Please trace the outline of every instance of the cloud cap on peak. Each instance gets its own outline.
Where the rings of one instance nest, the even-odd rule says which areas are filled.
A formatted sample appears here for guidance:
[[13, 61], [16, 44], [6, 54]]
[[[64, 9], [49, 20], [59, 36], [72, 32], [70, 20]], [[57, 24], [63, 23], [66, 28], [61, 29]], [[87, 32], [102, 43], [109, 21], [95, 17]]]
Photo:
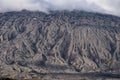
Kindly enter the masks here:
[[24, 9], [30, 10], [33, 11], [41, 11], [46, 12], [50, 10], [71, 10], [69, 11], [76, 10], [82, 10], [92, 12], [106, 13], [109, 14], [120, 16], [120, 0], [0, 0], [0, 12], [16, 11], [20, 11]]

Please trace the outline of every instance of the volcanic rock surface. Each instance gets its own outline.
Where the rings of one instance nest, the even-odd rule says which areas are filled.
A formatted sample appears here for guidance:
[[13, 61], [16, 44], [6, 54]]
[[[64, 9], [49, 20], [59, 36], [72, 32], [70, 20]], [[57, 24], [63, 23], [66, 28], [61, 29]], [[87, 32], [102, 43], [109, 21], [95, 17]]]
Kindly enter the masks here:
[[49, 13], [37, 12], [33, 12], [22, 10], [24, 11], [18, 12], [14, 12], [0, 13], [0, 72], [1, 76], [7, 76], [13, 78], [17, 77], [22, 78], [30, 79], [34, 77], [38, 77], [37, 75], [40, 73], [80, 73], [99, 72], [116, 73], [120, 73], [120, 21], [120, 17], [109, 15], [79, 11], [50, 11]]

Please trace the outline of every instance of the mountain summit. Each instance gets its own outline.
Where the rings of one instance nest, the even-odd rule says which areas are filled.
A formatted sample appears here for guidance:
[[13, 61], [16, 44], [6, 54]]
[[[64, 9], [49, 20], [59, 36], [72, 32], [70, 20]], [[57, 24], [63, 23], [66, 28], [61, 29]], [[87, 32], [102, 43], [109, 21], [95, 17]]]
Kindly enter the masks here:
[[120, 73], [120, 21], [120, 17], [116, 17], [116, 16], [93, 13], [81, 11], [51, 11], [48, 15], [47, 13], [39, 12], [22, 11], [20, 12], [13, 12], [1, 13], [0, 16], [0, 72], [1, 76], [5, 76], [14, 78], [15, 77], [30, 79], [34, 77], [41, 77], [37, 74], [44, 73], [88, 73], [92, 72], [113, 73]]

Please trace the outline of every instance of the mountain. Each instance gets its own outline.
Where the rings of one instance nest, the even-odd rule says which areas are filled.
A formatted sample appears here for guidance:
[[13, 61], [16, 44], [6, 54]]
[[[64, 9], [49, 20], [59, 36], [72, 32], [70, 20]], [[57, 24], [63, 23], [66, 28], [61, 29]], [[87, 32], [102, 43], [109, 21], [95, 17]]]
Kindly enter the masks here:
[[119, 74], [120, 72], [120, 21], [120, 17], [109, 15], [80, 11], [50, 11], [49, 13], [39, 12], [33, 12], [24, 10], [20, 12], [12, 12], [0, 13], [0, 72], [1, 76], [5, 76], [9, 77], [16, 78], [16, 77], [30, 79], [34, 77], [41, 77], [37, 74], [45, 73], [49, 74], [50, 73], [98, 73], [114, 73]]

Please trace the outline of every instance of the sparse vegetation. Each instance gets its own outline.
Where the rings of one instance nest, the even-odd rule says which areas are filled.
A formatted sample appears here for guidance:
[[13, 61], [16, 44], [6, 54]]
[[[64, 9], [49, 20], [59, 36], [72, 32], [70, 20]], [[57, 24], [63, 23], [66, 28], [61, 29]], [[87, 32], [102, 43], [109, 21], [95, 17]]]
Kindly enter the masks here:
[[13, 12], [9, 12], [0, 14], [0, 72], [1, 76], [4, 75], [10, 76], [10, 77], [14, 78], [14, 76], [19, 76], [26, 79], [32, 78], [32, 76], [38, 76], [35, 74], [38, 74], [42, 72], [53, 72], [57, 73], [62, 72], [66, 73], [81, 72], [89, 73], [90, 72], [109, 72], [120, 73], [120, 21], [120, 17], [95, 13], [80, 11], [74, 10], [76, 11], [51, 11], [51, 13], [47, 14], [48, 13], [29, 11]]

